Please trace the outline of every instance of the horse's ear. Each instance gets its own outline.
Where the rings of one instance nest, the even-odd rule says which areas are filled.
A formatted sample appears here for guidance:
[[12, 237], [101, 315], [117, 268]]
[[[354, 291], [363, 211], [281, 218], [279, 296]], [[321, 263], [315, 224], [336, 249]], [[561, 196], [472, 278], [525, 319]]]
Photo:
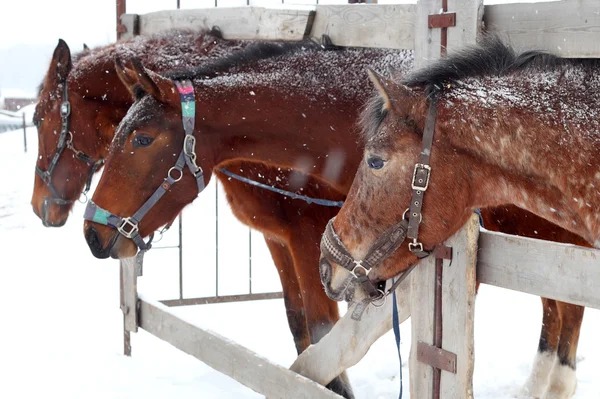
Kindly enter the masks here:
[[366, 70], [370, 78], [380, 95], [383, 101], [383, 110], [392, 110], [402, 116], [409, 117], [412, 110], [414, 99], [418, 98], [418, 93], [409, 87], [382, 76], [371, 69]]
[[144, 67], [137, 58], [132, 58], [131, 61], [132, 67], [137, 76], [137, 82], [144, 91], [163, 103], [170, 103], [174, 102], [179, 105], [179, 96], [174, 84], [171, 80], [160, 75]]
[[88, 53], [90, 50], [90, 49], [85, 42], [84, 44], [83, 42], [83, 51], [84, 53]]
[[48, 75], [49, 76], [55, 79], [59, 82], [64, 82], [72, 68], [71, 54], [68, 46], [64, 40], [60, 39], [54, 51], [51, 62], [49, 70]]
[[137, 76], [136, 72], [132, 69], [126, 67], [118, 56], [115, 59], [115, 70], [117, 75], [131, 94], [134, 100], [139, 97], [142, 93], [138, 91], [138, 87], [140, 91], [142, 89], [138, 84]]

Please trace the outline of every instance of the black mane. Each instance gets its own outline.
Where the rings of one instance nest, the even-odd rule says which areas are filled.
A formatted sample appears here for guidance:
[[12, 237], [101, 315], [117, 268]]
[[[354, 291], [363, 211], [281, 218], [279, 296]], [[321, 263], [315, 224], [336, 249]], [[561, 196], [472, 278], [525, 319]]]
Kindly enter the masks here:
[[400, 82], [410, 87], [424, 87], [427, 93], [439, 91], [447, 84], [466, 78], [490, 76], [500, 76], [528, 69], [548, 70], [567, 65], [579, 65], [591, 68], [600, 67], [600, 61], [596, 59], [568, 59], [537, 50], [527, 51], [517, 54], [513, 48], [503, 43], [498, 36], [489, 34], [483, 37], [479, 44], [466, 47], [462, 50], [437, 61], [430, 65], [409, 74]]
[[215, 59], [207, 62], [201, 66], [188, 69], [171, 71], [165, 74], [165, 77], [174, 80], [201, 78], [209, 78], [214, 77], [235, 67], [244, 65], [261, 60], [280, 56], [300, 50], [305, 50], [328, 49], [333, 46], [322, 45], [309, 39], [296, 42], [272, 41], [261, 41], [250, 44], [243, 49], [234, 52], [226, 56]]

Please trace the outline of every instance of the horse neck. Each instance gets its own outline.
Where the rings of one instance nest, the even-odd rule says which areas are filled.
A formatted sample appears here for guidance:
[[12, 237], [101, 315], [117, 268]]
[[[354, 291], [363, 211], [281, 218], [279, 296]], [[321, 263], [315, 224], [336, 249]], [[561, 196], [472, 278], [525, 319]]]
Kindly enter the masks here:
[[[575, 94], [565, 94], [564, 87], [557, 86], [542, 93], [536, 92], [536, 88], [507, 87], [512, 84], [509, 80], [505, 87], [483, 87], [465, 97], [465, 92], [447, 97], [440, 107], [439, 126], [442, 134], [454, 149], [473, 155], [473, 164], [469, 167], [473, 172], [479, 206], [489, 206], [511, 203], [529, 210], [546, 219], [593, 242], [600, 242], [600, 217], [595, 210], [600, 204], [600, 166], [596, 155], [600, 149], [597, 139], [597, 123], [589, 113], [594, 109], [600, 95], [594, 93], [586, 97]], [[459, 96], [462, 102], [460, 106], [456, 107]], [[543, 108], [538, 103], [543, 100]]]
[[[282, 168], [290, 168], [313, 176], [326, 182], [337, 190], [346, 193], [349, 189], [361, 155], [360, 141], [355, 123], [358, 112], [368, 93], [360, 92], [349, 98], [338, 92], [295, 94], [276, 86], [271, 87], [259, 84], [237, 85], [213, 85], [210, 90], [198, 89], [196, 95], [200, 105], [196, 109], [196, 133], [212, 151], [215, 165], [237, 160], [244, 160], [263, 163]], [[219, 98], [218, 103], [210, 98]]]

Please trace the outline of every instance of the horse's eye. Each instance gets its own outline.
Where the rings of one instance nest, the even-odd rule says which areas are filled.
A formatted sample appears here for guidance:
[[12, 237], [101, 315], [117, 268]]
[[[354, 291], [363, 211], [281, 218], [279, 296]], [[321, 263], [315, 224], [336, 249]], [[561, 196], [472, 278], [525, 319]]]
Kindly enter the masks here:
[[140, 135], [136, 135], [133, 141], [133, 146], [136, 148], [149, 146], [154, 140], [154, 138], [148, 136]]
[[384, 167], [385, 161], [379, 157], [375, 156], [372, 156], [367, 159], [367, 163], [369, 167], [369, 168], [378, 170]]

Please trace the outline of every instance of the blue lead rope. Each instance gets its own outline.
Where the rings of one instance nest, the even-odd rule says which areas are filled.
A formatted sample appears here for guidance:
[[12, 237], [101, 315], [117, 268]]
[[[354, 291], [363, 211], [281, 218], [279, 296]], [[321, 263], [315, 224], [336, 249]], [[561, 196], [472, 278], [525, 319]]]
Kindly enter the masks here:
[[[395, 289], [392, 293], [392, 301], [393, 311], [392, 309], [393, 328], [397, 349], [398, 353], [400, 369], [399, 377], [400, 387], [399, 395], [399, 399], [402, 399], [403, 390], [402, 377], [402, 360], [400, 350], [400, 339], [401, 341], [400, 332], [398, 311], [396, 293]], [[394, 283], [394, 279], [392, 279], [392, 284]]]
[[221, 172], [230, 177], [248, 184], [258, 187], [287, 196], [293, 199], [298, 199], [303, 200], [309, 204], [313, 203], [318, 205], [334, 207], [342, 207], [344, 202], [342, 201], [334, 201], [322, 199], [317, 199], [302, 195], [289, 191], [273, 187], [247, 178], [233, 173], [224, 168], [216, 169]]

